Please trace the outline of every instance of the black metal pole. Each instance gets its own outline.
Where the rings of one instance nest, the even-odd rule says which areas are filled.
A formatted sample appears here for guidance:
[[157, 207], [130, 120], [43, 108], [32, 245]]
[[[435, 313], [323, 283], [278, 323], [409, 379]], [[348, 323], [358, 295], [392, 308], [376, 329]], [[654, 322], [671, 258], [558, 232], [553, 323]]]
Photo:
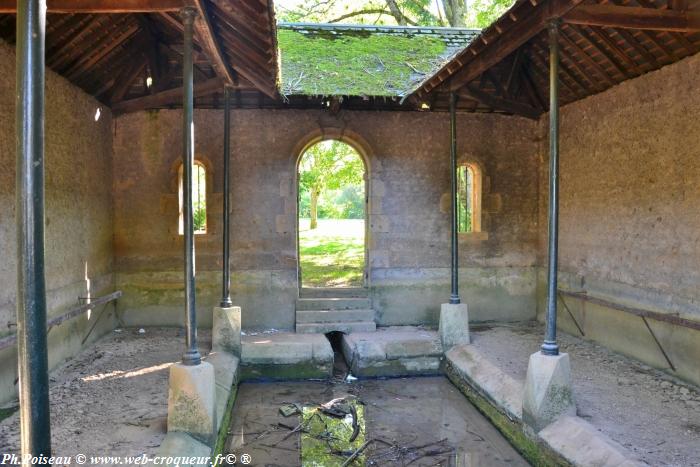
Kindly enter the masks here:
[[183, 356], [183, 365], [198, 365], [202, 361], [198, 350], [195, 290], [195, 271], [194, 267], [195, 253], [192, 196], [192, 173], [194, 161], [193, 86], [193, 24], [197, 10], [193, 7], [185, 7], [180, 12], [184, 28], [183, 67], [183, 193], [185, 278], [186, 326], [186, 350]]
[[17, 231], [17, 322], [21, 449], [22, 455], [39, 456], [51, 456], [49, 387], [47, 347], [47, 321], [44, 252], [44, 102], [46, 0], [25, 0], [17, 3], [16, 32], [16, 213]]
[[224, 93], [224, 156], [223, 211], [223, 285], [221, 307], [226, 308], [233, 306], [230, 294], [230, 208], [230, 108], [230, 88], [225, 86]]
[[549, 37], [550, 86], [549, 131], [549, 159], [550, 164], [549, 179], [549, 213], [548, 236], [548, 268], [546, 326], [546, 334], [541, 349], [542, 354], [555, 356], [559, 354], [559, 347], [556, 340], [557, 304], [557, 276], [558, 254], [558, 217], [559, 177], [558, 170], [559, 148], [559, 82], [558, 78], [559, 62], [559, 20], [552, 20], [548, 25]]
[[451, 171], [451, 292], [449, 304], [461, 304], [458, 289], [458, 269], [459, 265], [458, 256], [458, 214], [457, 191], [457, 141], [456, 118], [456, 109], [457, 97], [455, 93], [451, 93], [450, 98], [450, 134], [451, 142], [450, 151], [451, 161], [450, 165]]

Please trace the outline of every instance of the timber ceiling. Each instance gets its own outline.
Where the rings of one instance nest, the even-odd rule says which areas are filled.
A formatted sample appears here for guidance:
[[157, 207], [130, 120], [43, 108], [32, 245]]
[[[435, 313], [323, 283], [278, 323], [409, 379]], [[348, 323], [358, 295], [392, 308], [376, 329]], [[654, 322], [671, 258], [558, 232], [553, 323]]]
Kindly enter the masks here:
[[[547, 25], [551, 18], [560, 18], [560, 98], [563, 105], [603, 91], [623, 81], [657, 69], [700, 51], [700, 0], [517, 0], [513, 7], [402, 100], [396, 96], [345, 96], [279, 95], [280, 71], [272, 0], [48, 0], [46, 65], [119, 113], [156, 108], [181, 107], [182, 25], [177, 12], [185, 5], [195, 6], [199, 13], [195, 25], [195, 106], [201, 108], [221, 108], [224, 84], [234, 88], [232, 105], [239, 108], [301, 108], [411, 110], [447, 111], [450, 92], [457, 92], [459, 112], [500, 112], [537, 118], [548, 110], [548, 44]], [[15, 0], [0, 0], [0, 38], [12, 43], [15, 39]]]
[[[46, 62], [47, 66], [118, 112], [154, 107], [181, 106], [183, 27], [178, 12], [186, 4], [196, 7], [199, 13], [195, 22], [194, 69], [196, 98], [222, 93], [224, 83], [239, 90], [276, 98], [278, 75], [276, 34], [272, 0], [48, 0], [46, 35]], [[0, 37], [11, 44], [15, 42], [15, 0], [0, 0]]]
[[700, 51], [700, 0], [518, 0], [515, 5], [467, 47], [431, 77], [424, 81], [410, 97], [415, 102], [425, 102], [435, 110], [446, 110], [449, 103], [449, 94], [452, 90], [459, 95], [459, 106], [462, 110], [477, 111], [490, 109], [535, 118], [548, 110], [549, 68], [547, 23], [551, 17], [560, 17], [560, 101], [563, 105], [603, 91], [621, 82], [657, 69]]

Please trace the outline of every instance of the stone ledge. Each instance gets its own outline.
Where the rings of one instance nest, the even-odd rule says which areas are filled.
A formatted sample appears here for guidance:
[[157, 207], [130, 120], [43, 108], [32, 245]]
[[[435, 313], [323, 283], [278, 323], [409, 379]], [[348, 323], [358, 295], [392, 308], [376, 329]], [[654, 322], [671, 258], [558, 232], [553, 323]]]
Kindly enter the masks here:
[[[446, 353], [447, 376], [459, 387], [466, 386], [479, 395], [499, 412], [504, 414], [519, 427], [517, 439], [533, 438], [534, 444], [526, 441], [519, 443], [511, 434], [507, 437], [521, 450], [532, 452], [533, 446], [540, 445], [543, 452], [535, 456], [546, 455], [547, 450], [553, 452], [565, 464], [581, 466], [611, 467], [615, 466], [630, 467], [643, 465], [633, 458], [623, 447], [611, 440], [581, 418], [569, 415], [561, 417], [536, 434], [522, 423], [522, 406], [524, 383], [513, 378], [506, 374], [495, 365], [481, 352], [472, 345], [461, 345], [455, 347]], [[525, 447], [520, 444], [530, 444]]]
[[271, 379], [276, 380], [318, 378], [328, 378], [332, 373], [334, 354], [329, 341], [323, 334], [269, 333], [242, 336], [242, 354], [241, 379]]
[[576, 416], [564, 416], [546, 427], [538, 433], [539, 437], [552, 449], [559, 453], [575, 466], [620, 467], [640, 467], [644, 464], [631, 459], [625, 448], [607, 437], [586, 421]]
[[446, 353], [446, 357], [453, 365], [456, 371], [481, 393], [503, 410], [512, 418], [520, 420], [522, 416], [522, 410], [524, 383], [518, 381], [506, 374], [490, 362], [487, 357], [474, 346], [470, 345], [460, 345], [454, 347]]
[[375, 332], [355, 333], [343, 336], [342, 347], [345, 358], [350, 365], [353, 374], [363, 377], [392, 376], [424, 375], [439, 374], [442, 357], [442, 347], [437, 332], [430, 330], [408, 326], [381, 328]]

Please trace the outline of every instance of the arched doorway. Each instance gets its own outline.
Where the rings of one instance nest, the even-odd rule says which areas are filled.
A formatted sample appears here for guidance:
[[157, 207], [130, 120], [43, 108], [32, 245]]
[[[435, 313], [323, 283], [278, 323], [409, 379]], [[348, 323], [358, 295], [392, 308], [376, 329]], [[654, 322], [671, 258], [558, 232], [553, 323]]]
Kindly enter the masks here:
[[297, 175], [299, 284], [302, 289], [325, 288], [350, 288], [365, 287], [367, 279], [367, 254], [366, 241], [368, 204], [367, 167], [364, 158], [353, 146], [340, 140], [330, 139], [316, 142], [304, 148], [297, 165]]

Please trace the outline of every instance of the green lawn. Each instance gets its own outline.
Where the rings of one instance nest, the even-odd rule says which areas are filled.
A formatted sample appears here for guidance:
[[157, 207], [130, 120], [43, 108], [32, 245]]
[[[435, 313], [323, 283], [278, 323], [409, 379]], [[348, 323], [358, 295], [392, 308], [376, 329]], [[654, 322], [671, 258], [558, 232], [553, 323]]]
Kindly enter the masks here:
[[302, 272], [302, 287], [363, 287], [364, 257], [364, 237], [365, 233], [364, 220], [360, 219], [320, 219], [317, 229], [309, 230], [310, 219], [300, 219], [299, 226], [300, 257]]

